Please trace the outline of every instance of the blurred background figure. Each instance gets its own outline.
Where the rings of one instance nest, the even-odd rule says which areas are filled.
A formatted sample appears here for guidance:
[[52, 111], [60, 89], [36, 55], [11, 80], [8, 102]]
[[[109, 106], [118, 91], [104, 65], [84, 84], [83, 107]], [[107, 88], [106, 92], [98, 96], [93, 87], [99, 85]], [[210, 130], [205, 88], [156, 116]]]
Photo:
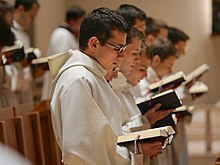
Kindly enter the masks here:
[[[20, 40], [23, 44], [23, 46], [24, 50], [25, 50], [31, 47], [30, 38], [27, 32], [31, 27], [33, 25], [34, 21], [39, 9], [39, 4], [37, 0], [16, 0], [14, 6], [15, 11], [14, 12], [14, 16], [12, 28], [11, 28], [15, 36], [16, 40]], [[26, 58], [22, 60], [7, 66], [6, 69], [6, 73], [10, 76], [12, 84], [10, 89], [16, 93], [17, 100], [19, 104], [29, 102], [32, 107], [34, 106], [34, 100], [32, 88], [33, 79], [31, 70], [30, 66], [31, 64], [30, 62], [28, 63]]]
[[66, 12], [65, 17], [65, 21], [59, 26], [55, 29], [51, 35], [48, 51], [48, 55], [56, 54], [57, 53], [61, 53], [70, 49], [78, 49], [79, 47], [78, 41], [79, 35], [79, 31], [81, 23], [86, 12], [85, 11], [85, 10], [78, 6], [73, 6], [68, 10]]
[[30, 41], [30, 37], [28, 36], [27, 32], [32, 26], [34, 22], [36, 16], [38, 12], [40, 6], [37, 0], [16, 0], [14, 6], [15, 9], [12, 30], [14, 33], [17, 40], [21, 40], [23, 42], [25, 50], [31, 47]]
[[[79, 49], [79, 40], [78, 42], [79, 35], [79, 31], [81, 24], [82, 21], [86, 12], [85, 10], [78, 6], [73, 6], [67, 10], [65, 16], [65, 21], [59, 26], [55, 29], [51, 35], [51, 36], [48, 48], [48, 55], [51, 55], [64, 52], [69, 50], [72, 49]], [[51, 75], [49, 71], [48, 71], [44, 73], [42, 92], [41, 96], [41, 100], [45, 100], [49, 98], [49, 94], [52, 80]]]
[[7, 1], [1, 0], [0, 1], [0, 13], [5, 20], [7, 24], [11, 26], [12, 24], [13, 19], [13, 15], [14, 9], [13, 11], [13, 6], [6, 2]]

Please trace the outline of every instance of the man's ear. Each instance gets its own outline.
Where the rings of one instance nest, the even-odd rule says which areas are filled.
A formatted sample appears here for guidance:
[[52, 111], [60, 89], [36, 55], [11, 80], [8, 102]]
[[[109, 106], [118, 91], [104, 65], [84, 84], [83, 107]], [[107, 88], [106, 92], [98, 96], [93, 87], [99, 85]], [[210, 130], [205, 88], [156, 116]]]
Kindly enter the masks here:
[[90, 50], [95, 51], [97, 50], [100, 44], [100, 43], [97, 37], [91, 37], [88, 42], [88, 48], [89, 46]]
[[158, 55], [154, 55], [153, 60], [152, 58], [152, 63], [156, 64], [157, 66], [161, 61], [160, 56]]
[[23, 5], [19, 5], [17, 9], [19, 12], [24, 12], [25, 10], [24, 6]]

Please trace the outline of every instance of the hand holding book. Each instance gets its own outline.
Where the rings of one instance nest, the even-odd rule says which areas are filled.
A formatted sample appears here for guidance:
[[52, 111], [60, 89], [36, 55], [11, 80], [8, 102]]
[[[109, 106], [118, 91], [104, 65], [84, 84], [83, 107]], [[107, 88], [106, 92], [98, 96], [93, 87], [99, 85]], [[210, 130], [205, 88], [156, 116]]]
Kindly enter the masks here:
[[151, 126], [152, 126], [158, 121], [162, 119], [167, 116], [167, 115], [175, 110], [176, 109], [172, 109], [161, 111], [157, 111], [161, 106], [161, 104], [159, 103], [157, 104], [152, 108], [147, 111], [144, 115], [148, 120]]
[[164, 111], [174, 109], [181, 106], [182, 104], [178, 97], [177, 96], [174, 90], [171, 89], [156, 95], [144, 102], [137, 104], [137, 105], [140, 110], [143, 116], [149, 109], [151, 109], [152, 108], [159, 103], [162, 105], [156, 110], [159, 111]]
[[154, 140], [156, 141], [148, 142], [141, 142], [141, 146], [143, 154], [146, 156], [148, 156], [152, 158], [158, 156], [161, 152], [163, 148], [163, 142], [159, 140]]
[[[150, 147], [155, 146], [158, 148], [152, 153], [151, 151], [152, 156], [158, 153], [156, 152], [160, 150], [160, 148], [164, 149], [167, 145], [171, 143], [173, 135], [175, 132], [171, 126], [166, 126], [164, 127], [157, 128], [145, 130], [134, 132], [128, 134], [122, 135], [118, 137], [118, 144], [123, 144], [134, 143], [135, 145], [135, 147], [133, 148], [137, 148], [137, 143], [143, 144], [142, 147], [146, 147], [146, 146]], [[150, 154], [150, 153], [146, 148], [142, 148], [146, 154]], [[161, 143], [162, 143], [162, 147], [161, 148]], [[134, 150], [136, 151], [138, 149]], [[137, 138], [138, 136], [138, 140]], [[160, 143], [157, 143], [158, 142]]]
[[197, 68], [188, 74], [186, 76], [186, 81], [184, 83], [186, 86], [191, 87], [189, 86], [193, 84], [200, 78], [201, 78], [202, 75], [208, 71], [209, 71], [210, 68], [209, 65], [208, 65], [205, 63], [201, 65]]

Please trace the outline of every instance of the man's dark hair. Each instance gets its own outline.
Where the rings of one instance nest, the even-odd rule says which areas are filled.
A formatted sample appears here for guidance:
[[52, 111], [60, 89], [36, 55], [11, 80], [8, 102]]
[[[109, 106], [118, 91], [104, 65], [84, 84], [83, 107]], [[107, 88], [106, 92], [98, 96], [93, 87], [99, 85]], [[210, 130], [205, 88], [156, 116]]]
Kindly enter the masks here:
[[128, 4], [123, 4], [121, 5], [120, 5], [118, 9], [116, 11], [120, 14], [128, 21], [133, 25], [135, 24], [136, 20], [139, 20], [146, 21], [147, 16], [146, 16], [145, 12], [138, 8], [138, 7]]
[[1, 35], [0, 40], [0, 45], [3, 46], [10, 46], [14, 45], [15, 37], [13, 33], [10, 28], [10, 27], [6, 22], [2, 16], [0, 14], [0, 37]]
[[16, 9], [21, 5], [23, 5], [25, 10], [25, 11], [29, 11], [35, 3], [36, 5], [37, 3], [38, 8], [40, 6], [38, 1], [36, 0], [16, 0], [15, 3], [14, 8]]
[[174, 56], [177, 57], [177, 52], [172, 43], [168, 40], [164, 41], [163, 39], [157, 39], [153, 45], [152, 44], [150, 48], [152, 49], [154, 57], [156, 55], [158, 55], [160, 58], [162, 63], [165, 59], [166, 59], [170, 57], [170, 56]]
[[168, 31], [168, 26], [163, 20], [159, 19], [155, 19], [152, 17], [148, 17], [146, 21], [146, 27], [147, 27], [145, 31], [145, 35], [148, 36], [150, 34], [154, 36], [155, 37], [157, 37], [159, 32], [160, 32], [160, 29], [167, 29]]
[[130, 44], [131, 43], [133, 38], [137, 38], [143, 40], [144, 40], [144, 36], [143, 32], [142, 32], [136, 28], [134, 27], [132, 27], [127, 35], [126, 42], [126, 44]]
[[99, 40], [101, 45], [104, 45], [108, 39], [112, 37], [112, 31], [116, 30], [121, 32], [128, 33], [130, 29], [130, 25], [121, 15], [110, 9], [101, 7], [103, 8], [99, 8], [95, 9], [84, 17], [80, 29], [79, 46], [81, 50], [84, 50], [88, 45], [88, 41], [91, 37], [96, 36]]
[[86, 14], [86, 11], [80, 7], [78, 6], [73, 6], [69, 9], [68, 9], [65, 15], [65, 19], [67, 23], [69, 21], [72, 20], [76, 20], [82, 17]]
[[169, 27], [168, 30], [168, 39], [174, 44], [178, 43], [180, 41], [186, 41], [190, 39], [188, 35], [181, 30], [177, 28], [173, 27]]
[[148, 17], [146, 23], [146, 27], [147, 27], [145, 31], [145, 35], [147, 36], [151, 34], [152, 35], [155, 37], [157, 37], [160, 30], [160, 26], [159, 28], [158, 23], [157, 25], [155, 21], [152, 17]]

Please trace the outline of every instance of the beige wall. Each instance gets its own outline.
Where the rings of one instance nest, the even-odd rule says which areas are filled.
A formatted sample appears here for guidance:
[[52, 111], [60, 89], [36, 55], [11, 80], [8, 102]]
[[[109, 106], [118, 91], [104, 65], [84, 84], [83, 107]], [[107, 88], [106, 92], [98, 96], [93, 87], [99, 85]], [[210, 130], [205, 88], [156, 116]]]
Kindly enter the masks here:
[[39, 0], [40, 4], [40, 9], [38, 14], [36, 18], [34, 29], [35, 31], [35, 46], [40, 48], [42, 50], [43, 54], [43, 56], [46, 56], [49, 39], [52, 32], [56, 27], [60, 25], [60, 24], [64, 19], [65, 12], [66, 8], [66, 0]]
[[83, 7], [88, 11], [101, 6], [105, 6], [114, 9], [118, 7], [122, 3], [128, 3], [133, 4], [139, 7], [144, 10], [147, 14], [156, 18], [162, 18], [170, 25], [178, 27], [184, 30], [191, 38], [189, 51], [186, 56], [180, 59], [177, 63], [175, 69], [176, 71], [183, 70], [186, 74], [201, 64], [205, 62], [209, 64], [211, 68], [210, 72], [203, 77], [204, 82], [209, 86], [209, 93], [206, 95], [198, 99], [197, 102], [202, 103], [213, 103], [220, 98], [220, 86], [219, 88], [220, 80], [219, 72], [220, 68], [220, 59], [219, 54], [220, 50], [220, 46], [218, 46], [220, 42], [220, 36], [212, 37], [210, 36], [211, 32], [211, 0], [150, 0], [146, 1], [140, 0], [129, 0], [125, 1], [121, 0], [101, 0], [83, 0], [79, 1], [69, 0], [58, 0], [54, 1], [50, 0], [45, 1], [41, 0], [41, 8], [38, 16], [36, 21], [35, 32], [36, 30], [35, 37], [36, 35], [35, 41], [37, 46], [45, 52], [50, 34], [52, 31], [59, 23], [62, 19], [66, 8], [74, 4], [77, 4]]

